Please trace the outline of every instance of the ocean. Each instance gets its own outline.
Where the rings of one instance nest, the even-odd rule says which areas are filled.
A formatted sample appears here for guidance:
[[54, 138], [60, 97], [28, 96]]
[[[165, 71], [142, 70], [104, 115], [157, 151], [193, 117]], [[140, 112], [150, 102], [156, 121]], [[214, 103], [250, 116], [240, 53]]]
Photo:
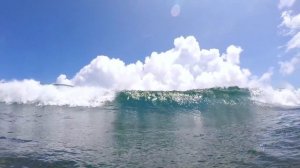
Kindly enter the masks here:
[[50, 105], [35, 101], [0, 103], [0, 167], [26, 168], [37, 167], [47, 168], [100, 167], [168, 167], [173, 168], [180, 167], [203, 167], [238, 168], [249, 167], [296, 168], [300, 167], [300, 108], [296, 106], [285, 106], [256, 101], [253, 97], [253, 93], [248, 89], [243, 89], [236, 87], [218, 88], [184, 91], [119, 91], [112, 100], [104, 102], [101, 106], [89, 106]]

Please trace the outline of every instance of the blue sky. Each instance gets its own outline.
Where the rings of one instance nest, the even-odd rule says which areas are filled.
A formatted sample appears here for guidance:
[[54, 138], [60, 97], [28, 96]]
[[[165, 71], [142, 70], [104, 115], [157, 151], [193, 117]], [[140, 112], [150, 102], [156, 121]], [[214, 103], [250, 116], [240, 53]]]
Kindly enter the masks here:
[[[218, 48], [221, 52], [225, 52], [227, 47], [232, 44], [242, 47], [241, 66], [250, 69], [253, 74], [260, 75], [273, 67], [274, 74], [272, 78], [274, 84], [279, 86], [284, 81], [288, 81], [296, 86], [300, 86], [299, 70], [295, 70], [293, 74], [286, 76], [280, 74], [278, 62], [282, 60], [289, 60], [297, 51], [285, 52], [285, 48], [281, 47], [287, 43], [289, 37], [280, 35], [278, 26], [282, 23], [281, 12], [278, 8], [278, 1], [270, 0], [187, 0], [153, 0], [149, 1], [143, 0], [116, 0], [110, 1], [96, 0], [1, 0], [0, 8], [0, 79], [16, 79], [33, 78], [44, 83], [54, 82], [59, 74], [63, 73], [69, 76], [74, 76], [76, 72], [98, 55], [106, 55], [110, 57], [119, 58], [127, 63], [143, 60], [154, 51], [163, 52], [173, 47], [173, 41], [176, 37], [192, 35], [198, 39], [201, 48]], [[177, 3], [181, 9], [180, 15], [173, 17], [170, 13], [171, 9]]]

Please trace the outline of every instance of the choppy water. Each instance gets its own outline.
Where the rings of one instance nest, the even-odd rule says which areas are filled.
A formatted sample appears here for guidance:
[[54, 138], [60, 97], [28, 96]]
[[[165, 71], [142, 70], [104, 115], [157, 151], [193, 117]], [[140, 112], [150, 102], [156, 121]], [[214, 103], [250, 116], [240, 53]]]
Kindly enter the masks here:
[[215, 90], [180, 92], [152, 92], [126, 91], [119, 93], [113, 102], [109, 102], [103, 106], [94, 108], [58, 106], [38, 106], [34, 104], [9, 104], [0, 103], [0, 167], [108, 167], [223, 167], [300, 167], [300, 108], [274, 107], [255, 103], [250, 98], [250, 91], [232, 88], [228, 90]]

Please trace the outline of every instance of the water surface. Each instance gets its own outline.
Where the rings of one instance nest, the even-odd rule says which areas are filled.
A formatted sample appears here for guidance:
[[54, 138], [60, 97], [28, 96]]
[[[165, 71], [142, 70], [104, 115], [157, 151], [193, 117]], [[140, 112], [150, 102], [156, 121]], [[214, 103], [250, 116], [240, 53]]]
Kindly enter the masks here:
[[0, 102], [0, 167], [110, 167], [223, 167], [300, 167], [300, 109], [294, 108], [286, 108], [270, 107], [249, 102], [211, 103], [197, 104], [196, 108], [184, 105], [173, 104], [163, 105], [159, 103], [150, 103], [145, 101], [139, 105], [135, 101], [123, 103], [128, 100], [126, 96], [114, 103], [109, 103], [105, 106], [94, 108], [80, 107], [46, 106], [13, 104], [9, 105]]

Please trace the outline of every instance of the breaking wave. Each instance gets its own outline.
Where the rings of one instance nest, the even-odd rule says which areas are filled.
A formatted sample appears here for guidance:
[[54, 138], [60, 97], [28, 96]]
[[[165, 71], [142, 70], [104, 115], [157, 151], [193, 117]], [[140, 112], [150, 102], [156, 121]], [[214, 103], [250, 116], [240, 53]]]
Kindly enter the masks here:
[[156, 107], [173, 107], [196, 108], [201, 108], [206, 106], [221, 105], [240, 105], [247, 104], [251, 102], [251, 92], [247, 89], [240, 88], [236, 87], [229, 87], [227, 88], [215, 88], [194, 90], [182, 91], [123, 91], [118, 93], [115, 99], [116, 102], [122, 105], [126, 106], [149, 107], [149, 106]]
[[0, 82], [0, 102], [8, 104], [31, 104], [43, 106], [46, 105], [65, 106], [76, 107], [74, 106], [91, 107], [99, 107], [114, 103], [113, 104], [122, 106], [145, 107], [174, 107], [200, 109], [209, 106], [223, 105], [230, 106], [256, 104], [261, 104], [275, 106], [296, 107], [300, 107], [300, 90], [285, 89], [277, 90], [270, 88], [258, 89], [254, 89], [234, 87], [220, 87], [182, 91], [147, 91], [129, 90], [119, 91], [104, 89], [93, 87], [75, 87], [51, 85], [42, 85], [38, 82], [33, 80], [25, 80], [23, 81], [13, 81], [8, 83]]
[[242, 106], [255, 105], [274, 107], [296, 108], [300, 108], [300, 92], [296, 90], [281, 89], [275, 90], [271, 88], [259, 89], [240, 88], [235, 86], [236, 87], [217, 87], [213, 88], [192, 90], [184, 91], [123, 91], [118, 93], [114, 101], [124, 106], [145, 107], [167, 107], [200, 109], [204, 109], [208, 107]]

